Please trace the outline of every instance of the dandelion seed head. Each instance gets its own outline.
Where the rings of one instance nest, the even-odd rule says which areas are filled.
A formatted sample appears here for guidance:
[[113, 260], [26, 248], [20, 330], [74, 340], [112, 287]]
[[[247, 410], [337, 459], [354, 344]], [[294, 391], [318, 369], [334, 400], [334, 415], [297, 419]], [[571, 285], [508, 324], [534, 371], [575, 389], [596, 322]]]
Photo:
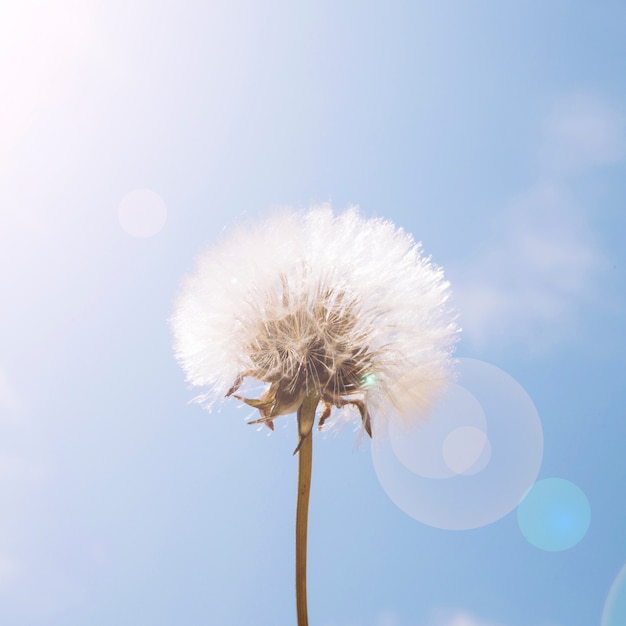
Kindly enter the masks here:
[[458, 331], [449, 302], [450, 289], [441, 269], [433, 265], [410, 235], [384, 219], [364, 219], [354, 207], [336, 216], [327, 204], [299, 212], [284, 210], [254, 224], [242, 225], [198, 257], [196, 270], [184, 280], [171, 321], [176, 355], [191, 384], [206, 390], [199, 398], [209, 407], [217, 398], [234, 392], [247, 376], [270, 385], [260, 400], [246, 402], [258, 408], [265, 422], [297, 409], [305, 394], [315, 392], [330, 412], [331, 405], [350, 416], [349, 405], [357, 407], [365, 424], [372, 414], [377, 429], [390, 414], [420, 415], [426, 411], [436, 393], [451, 378], [451, 355]]

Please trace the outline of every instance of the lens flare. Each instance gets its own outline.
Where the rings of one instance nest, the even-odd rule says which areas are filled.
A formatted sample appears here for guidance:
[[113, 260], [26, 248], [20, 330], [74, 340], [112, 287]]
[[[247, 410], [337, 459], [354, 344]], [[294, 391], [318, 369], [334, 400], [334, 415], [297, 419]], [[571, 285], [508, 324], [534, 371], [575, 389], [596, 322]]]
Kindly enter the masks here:
[[483, 470], [491, 456], [491, 446], [486, 434], [483, 430], [470, 426], [463, 426], [451, 431], [444, 441], [442, 449], [443, 457], [446, 464], [455, 474], [475, 474]]
[[542, 479], [535, 483], [518, 506], [517, 513], [518, 524], [523, 535], [531, 544], [545, 551], [562, 551], [575, 546], [585, 535], [589, 526], [591, 513], [588, 499], [581, 489], [570, 481], [559, 478]]
[[118, 218], [121, 226], [130, 235], [140, 238], [149, 238], [160, 232], [165, 224], [167, 215], [167, 209], [164, 201], [157, 193], [148, 189], [136, 189], [124, 196], [118, 208]]
[[493, 365], [474, 359], [458, 359], [458, 381], [450, 386], [432, 413], [429, 422], [412, 430], [391, 429], [388, 438], [372, 445], [373, 462], [379, 481], [393, 502], [414, 519], [434, 527], [459, 530], [481, 527], [496, 521], [514, 510], [537, 478], [543, 454], [543, 434], [538, 414], [528, 394], [512, 377]]
[[483, 410], [477, 399], [468, 390], [457, 384], [451, 384], [432, 412], [427, 422], [405, 428], [400, 420], [391, 420], [389, 426], [390, 443], [394, 454], [404, 467], [419, 476], [435, 479], [448, 478], [465, 472], [454, 470], [464, 464], [459, 460], [455, 461], [454, 457], [458, 450], [454, 445], [455, 434], [461, 429], [470, 429], [484, 434], [487, 427], [487, 421]]
[[602, 615], [601, 626], [623, 626], [626, 622], [626, 563], [618, 574], [609, 592]]

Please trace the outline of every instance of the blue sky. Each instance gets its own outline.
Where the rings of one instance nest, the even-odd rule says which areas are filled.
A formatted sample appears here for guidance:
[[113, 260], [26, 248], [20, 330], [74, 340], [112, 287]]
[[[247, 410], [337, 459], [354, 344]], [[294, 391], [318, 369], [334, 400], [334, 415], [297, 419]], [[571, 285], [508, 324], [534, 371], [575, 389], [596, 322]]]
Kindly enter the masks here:
[[[626, 7], [623, 2], [351, 2], [86, 2], [25, 0], [0, 7], [0, 249], [0, 622], [18, 625], [284, 625], [294, 623], [293, 544], [296, 469], [294, 420], [287, 417], [272, 435], [245, 425], [249, 412], [232, 401], [210, 415], [196, 404], [172, 353], [167, 320], [182, 276], [193, 268], [194, 256], [234, 222], [286, 205], [301, 208], [320, 202], [358, 205], [365, 216], [385, 216], [414, 235], [450, 279], [464, 331], [457, 356], [508, 376], [532, 401], [540, 424], [540, 440], [515, 435], [533, 415], [491, 409], [464, 426], [467, 437], [486, 427], [491, 452], [471, 474], [427, 480], [428, 491], [412, 492], [423, 479], [406, 473], [411, 506], [420, 511], [442, 497], [458, 526], [476, 501], [491, 512], [506, 494], [518, 503], [524, 494], [505, 481], [530, 457], [537, 463], [526, 472], [541, 488], [554, 487], [547, 502], [564, 502], [557, 525], [537, 496], [477, 527], [453, 531], [425, 524], [396, 506], [379, 480], [368, 444], [348, 429], [316, 437], [309, 537], [309, 600], [311, 623], [322, 626], [622, 626], [626, 602], [626, 558], [624, 353], [626, 192]], [[487, 378], [469, 392], [491, 399], [503, 378]], [[446, 502], [449, 480], [461, 481], [461, 497]], [[482, 480], [491, 472], [503, 477], [500, 484]]]

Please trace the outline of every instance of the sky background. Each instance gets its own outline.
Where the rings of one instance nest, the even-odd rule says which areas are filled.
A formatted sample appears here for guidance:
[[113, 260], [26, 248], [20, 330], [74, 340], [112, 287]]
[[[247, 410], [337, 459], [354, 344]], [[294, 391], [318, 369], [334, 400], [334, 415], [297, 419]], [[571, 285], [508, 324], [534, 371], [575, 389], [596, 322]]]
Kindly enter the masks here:
[[[311, 626], [623, 626], [626, 622], [626, 416], [623, 390], [626, 298], [626, 4], [620, 0], [369, 2], [131, 1], [7, 0], [0, 9], [0, 623], [18, 626], [155, 625], [281, 626], [295, 623], [293, 548], [296, 472], [294, 419], [286, 416], [273, 434], [244, 424], [251, 412], [232, 401], [210, 414], [197, 405], [172, 354], [168, 317], [182, 277], [194, 267], [194, 257], [231, 225], [279, 207], [331, 202], [337, 211], [356, 203], [363, 215], [387, 217], [414, 235], [451, 280], [461, 327], [459, 385], [481, 402], [485, 413], [464, 426], [466, 436], [486, 431], [490, 453], [451, 476], [396, 475], [380, 459], [394, 452], [387, 441], [376, 450], [349, 428], [315, 438], [309, 545], [309, 607]], [[430, 507], [446, 510], [444, 523], [419, 520]]]

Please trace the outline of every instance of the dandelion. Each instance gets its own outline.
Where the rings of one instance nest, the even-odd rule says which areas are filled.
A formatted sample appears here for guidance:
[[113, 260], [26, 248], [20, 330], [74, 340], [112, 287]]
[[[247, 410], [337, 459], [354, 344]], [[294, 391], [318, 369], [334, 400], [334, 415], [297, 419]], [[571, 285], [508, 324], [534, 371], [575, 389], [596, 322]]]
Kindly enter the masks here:
[[[312, 431], [317, 414], [320, 430], [333, 422], [356, 419], [358, 424], [370, 437], [384, 434], [388, 419], [409, 419], [426, 414], [435, 396], [451, 377], [451, 354], [458, 332], [449, 303], [449, 288], [442, 271], [425, 258], [411, 236], [387, 220], [362, 218], [354, 207], [337, 216], [326, 204], [303, 212], [282, 211], [253, 226], [241, 227], [199, 257], [195, 272], [184, 280], [171, 322], [175, 340], [175, 353], [191, 384], [205, 389], [198, 399], [210, 407], [219, 397], [233, 397], [258, 410], [258, 418], [250, 423], [272, 427], [276, 418], [296, 411], [298, 427], [298, 500], [296, 518], [296, 586], [298, 625], [308, 624], [306, 604], [306, 535], [312, 452]], [[238, 392], [248, 377], [267, 385], [258, 398], [248, 398]]]

